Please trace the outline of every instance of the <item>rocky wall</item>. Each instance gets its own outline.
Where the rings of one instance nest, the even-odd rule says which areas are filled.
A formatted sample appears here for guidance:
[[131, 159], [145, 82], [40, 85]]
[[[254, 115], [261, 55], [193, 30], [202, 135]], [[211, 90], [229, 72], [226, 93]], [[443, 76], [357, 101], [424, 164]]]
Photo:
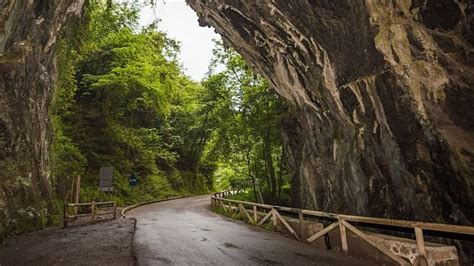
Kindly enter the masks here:
[[385, 217], [465, 224], [472, 224], [474, 217], [474, 68], [473, 2], [466, 0], [281, 0], [257, 1], [216, 0], [186, 0], [197, 13], [203, 26], [212, 26], [232, 46], [242, 54], [247, 63], [264, 76], [272, 86], [291, 106], [293, 117], [285, 123], [285, 143], [289, 150], [289, 161], [292, 172], [294, 203], [300, 207], [328, 211]]
[[51, 187], [49, 161], [50, 127], [48, 112], [57, 72], [54, 57], [56, 43], [66, 22], [68, 17], [77, 17], [81, 12], [85, 0], [2, 0], [0, 4], [0, 238], [6, 231], [24, 231], [44, 226], [45, 220], [52, 208], [51, 199]]

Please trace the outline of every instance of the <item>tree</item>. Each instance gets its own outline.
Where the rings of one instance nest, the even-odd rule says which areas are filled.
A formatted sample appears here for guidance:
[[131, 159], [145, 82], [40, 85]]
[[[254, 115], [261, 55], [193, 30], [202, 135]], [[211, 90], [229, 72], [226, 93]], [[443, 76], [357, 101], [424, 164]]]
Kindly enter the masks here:
[[[281, 132], [282, 120], [286, 112], [286, 107], [283, 102], [262, 77], [253, 73], [245, 64], [241, 56], [231, 49], [225, 50], [221, 42], [216, 45], [215, 56], [208, 80], [204, 83], [209, 93], [218, 92], [214, 100], [221, 109], [216, 109], [215, 114], [217, 122], [217, 127], [207, 150], [206, 156], [220, 161], [222, 165], [231, 166], [234, 170], [234, 176], [230, 177], [232, 183], [245, 183], [250, 187], [260, 184], [267, 199], [272, 202], [278, 202], [283, 199], [282, 188], [288, 184], [288, 179], [285, 168], [285, 157]], [[211, 73], [220, 67], [217, 65], [225, 65], [225, 70], [216, 74]], [[241, 182], [234, 182], [237, 178]], [[255, 198], [257, 198], [255, 186]], [[250, 178], [251, 182], [246, 181]]]
[[[188, 150], [185, 149], [187, 128], [194, 128], [195, 122], [192, 117], [199, 104], [199, 96], [202, 86], [190, 80], [184, 75], [176, 58], [179, 51], [177, 42], [169, 38], [154, 25], [141, 29], [137, 27], [139, 6], [135, 4], [97, 1], [89, 4], [84, 22], [80, 27], [82, 34], [80, 39], [65, 39], [64, 48], [59, 55], [61, 70], [59, 84], [56, 95], [56, 103], [53, 113], [56, 130], [54, 163], [56, 176], [83, 174], [85, 193], [90, 197], [103, 197], [96, 192], [98, 170], [102, 166], [114, 166], [116, 170], [116, 197], [129, 202], [147, 197], [160, 197], [163, 191], [173, 190], [178, 193], [207, 191], [212, 168], [206, 168], [206, 176], [198, 174], [199, 168], [195, 166], [191, 170], [180, 166], [188, 165]], [[136, 193], [127, 186], [126, 177], [133, 172], [139, 173], [139, 190], [144, 193]], [[68, 168], [70, 158], [77, 158], [78, 162], [73, 171]], [[59, 186], [63, 192], [68, 190], [67, 181]], [[187, 125], [184, 121], [191, 121]]]

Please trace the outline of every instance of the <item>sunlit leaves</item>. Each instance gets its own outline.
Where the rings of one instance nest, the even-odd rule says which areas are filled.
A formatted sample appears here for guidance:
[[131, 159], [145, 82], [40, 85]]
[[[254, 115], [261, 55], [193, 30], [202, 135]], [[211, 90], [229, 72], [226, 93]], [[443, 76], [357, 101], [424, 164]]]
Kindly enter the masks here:
[[[232, 49], [224, 49], [222, 43], [217, 43], [214, 52], [214, 57], [210, 70], [210, 76], [204, 84], [208, 90], [208, 94], [214, 103], [212, 113], [218, 125], [213, 133], [206, 150], [205, 156], [220, 161], [220, 167], [226, 169], [216, 172], [218, 181], [225, 185], [244, 185], [250, 188], [249, 178], [261, 184], [261, 189], [270, 195], [274, 201], [284, 185], [288, 183], [288, 178], [285, 174], [281, 132], [282, 120], [286, 112], [286, 107], [276, 93], [271, 90], [268, 84], [261, 76], [257, 75], [245, 63], [242, 57]], [[225, 68], [219, 67], [224, 64]]]

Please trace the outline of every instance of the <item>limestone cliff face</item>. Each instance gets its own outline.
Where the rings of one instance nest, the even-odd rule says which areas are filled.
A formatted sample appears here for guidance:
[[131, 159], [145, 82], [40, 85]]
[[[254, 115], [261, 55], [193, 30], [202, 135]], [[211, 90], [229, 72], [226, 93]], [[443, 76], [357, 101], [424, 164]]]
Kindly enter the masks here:
[[292, 106], [294, 119], [288, 121], [285, 134], [293, 176], [294, 201], [297, 205], [307, 208], [358, 214], [472, 224], [474, 220], [474, 6], [470, 0], [281, 0], [255, 1], [218, 0], [186, 0], [200, 17], [200, 23], [213, 27], [260, 73], [266, 77], [270, 83]]
[[49, 127], [48, 108], [55, 78], [54, 45], [67, 18], [80, 13], [84, 0], [2, 0], [0, 4], [0, 233], [4, 232], [6, 228], [13, 229], [32, 229], [36, 226], [42, 226], [43, 218], [48, 209], [48, 200], [50, 196], [49, 163]]

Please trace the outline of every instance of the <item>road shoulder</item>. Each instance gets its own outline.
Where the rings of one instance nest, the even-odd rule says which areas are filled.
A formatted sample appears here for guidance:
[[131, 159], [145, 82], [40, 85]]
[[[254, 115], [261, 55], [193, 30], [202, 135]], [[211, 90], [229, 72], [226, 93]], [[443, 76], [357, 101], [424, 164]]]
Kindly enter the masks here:
[[14, 237], [6, 240], [4, 244], [0, 245], [0, 265], [109, 265], [134, 265], [134, 259], [132, 253], [132, 241], [135, 228], [135, 219], [118, 218], [114, 220], [96, 223], [91, 225], [71, 227], [66, 229], [58, 228], [51, 228]]

